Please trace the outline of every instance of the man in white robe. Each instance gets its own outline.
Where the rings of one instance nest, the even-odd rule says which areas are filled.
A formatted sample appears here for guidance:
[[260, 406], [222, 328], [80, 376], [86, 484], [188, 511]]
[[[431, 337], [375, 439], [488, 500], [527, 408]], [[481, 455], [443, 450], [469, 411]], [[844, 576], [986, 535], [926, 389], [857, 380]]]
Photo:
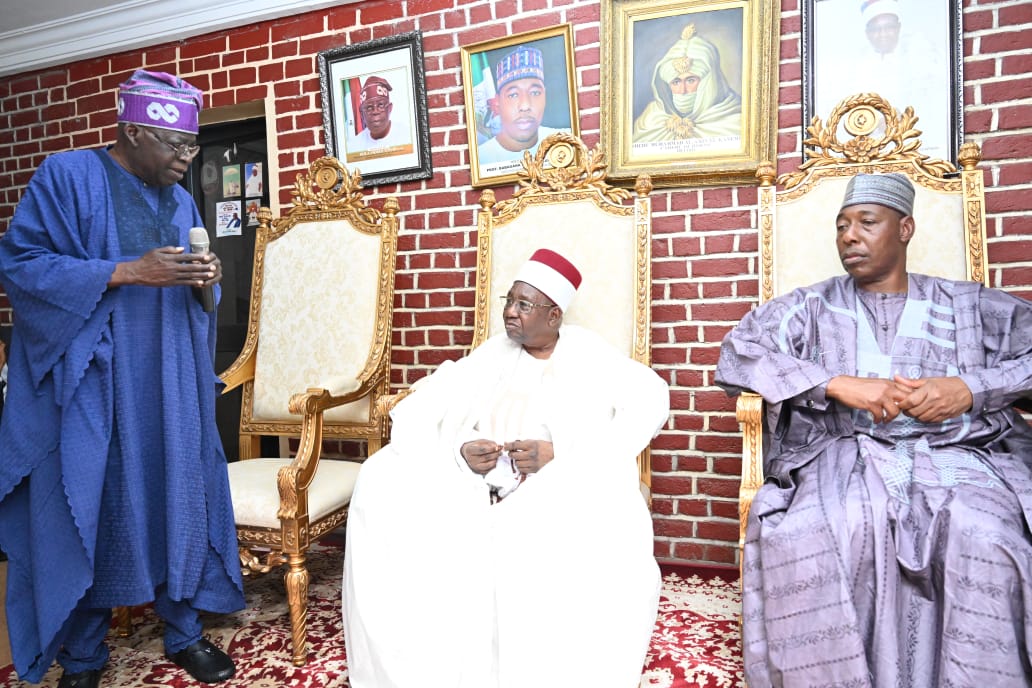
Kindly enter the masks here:
[[[585, 329], [561, 324], [581, 276], [564, 258], [544, 248], [521, 269], [505, 301], [506, 334], [493, 337], [461, 360], [444, 364], [393, 410], [392, 442], [366, 461], [356, 487], [349, 516], [344, 574], [343, 614], [350, 683], [353, 688], [556, 688], [574, 686], [625, 688], [637, 686], [656, 617], [661, 578], [653, 555], [652, 520], [640, 493], [635, 458], [664, 424], [669, 414], [669, 390], [659, 376]], [[507, 461], [519, 472], [518, 486], [494, 490], [484, 476]]]

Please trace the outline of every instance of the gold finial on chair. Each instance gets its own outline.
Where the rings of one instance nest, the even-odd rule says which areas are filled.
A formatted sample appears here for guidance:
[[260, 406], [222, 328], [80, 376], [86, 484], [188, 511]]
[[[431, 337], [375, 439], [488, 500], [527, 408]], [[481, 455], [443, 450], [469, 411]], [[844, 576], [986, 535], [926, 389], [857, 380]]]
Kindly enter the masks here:
[[761, 186], [772, 186], [774, 183], [776, 175], [776, 170], [772, 162], [768, 161], [764, 161], [757, 167], [756, 176], [759, 179]]
[[971, 141], [966, 141], [960, 148], [958, 155], [958, 159], [963, 170], [971, 170], [975, 169], [981, 159], [981, 154], [979, 146], [975, 143]]
[[484, 211], [488, 211], [495, 205], [496, 201], [495, 195], [493, 189], [488, 188], [483, 191], [480, 196], [479, 203], [484, 210]]
[[639, 196], [647, 196], [653, 191], [653, 184], [651, 177], [648, 173], [641, 173], [636, 177], [635, 190]]

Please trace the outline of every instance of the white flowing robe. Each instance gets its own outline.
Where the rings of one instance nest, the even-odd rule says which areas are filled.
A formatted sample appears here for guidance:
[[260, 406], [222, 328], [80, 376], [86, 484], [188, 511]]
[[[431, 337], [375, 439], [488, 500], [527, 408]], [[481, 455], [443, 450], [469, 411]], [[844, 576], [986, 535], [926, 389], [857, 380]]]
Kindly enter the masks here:
[[638, 683], [657, 612], [660, 576], [653, 554], [652, 520], [640, 493], [635, 458], [667, 420], [669, 409], [669, 387], [653, 371], [627, 357], [587, 330], [565, 325], [541, 380], [546, 407], [536, 417], [546, 419], [556, 457], [503, 501], [492, 506], [484, 478], [472, 472], [458, 453], [462, 442], [479, 435], [473, 426], [526, 352], [504, 335], [495, 336], [458, 362], [446, 363], [394, 409], [392, 442], [367, 460], [356, 487], [349, 515], [344, 573], [343, 611], [350, 683], [353, 688], [541, 688], [575, 686], [630, 688]]

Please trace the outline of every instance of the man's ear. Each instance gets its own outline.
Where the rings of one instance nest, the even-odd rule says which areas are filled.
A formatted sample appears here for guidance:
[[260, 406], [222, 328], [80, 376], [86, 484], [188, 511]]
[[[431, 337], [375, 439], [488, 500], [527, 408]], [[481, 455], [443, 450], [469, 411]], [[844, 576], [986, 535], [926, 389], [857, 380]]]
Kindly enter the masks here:
[[908, 215], [901, 218], [900, 223], [900, 240], [904, 243], [909, 243], [913, 236], [916, 230], [916, 224], [913, 216]]
[[127, 140], [134, 146], [138, 146], [138, 138], [142, 135], [142, 131], [139, 126], [130, 122], [123, 125], [123, 131]]

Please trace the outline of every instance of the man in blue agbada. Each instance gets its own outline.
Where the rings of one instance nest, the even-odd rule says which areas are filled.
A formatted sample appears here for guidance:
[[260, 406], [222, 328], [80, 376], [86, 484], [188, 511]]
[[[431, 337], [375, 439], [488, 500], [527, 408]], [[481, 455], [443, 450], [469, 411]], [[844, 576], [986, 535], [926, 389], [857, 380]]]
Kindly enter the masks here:
[[189, 228], [203, 224], [191, 196], [179, 184], [195, 154], [202, 93], [176, 76], [140, 70], [119, 87], [117, 142], [111, 147], [51, 154], [33, 175], [0, 246], [0, 278], [14, 310], [7, 403], [0, 428], [0, 546], [9, 556], [7, 611], [14, 663], [20, 678], [38, 683], [55, 658], [63, 668], [60, 688], [98, 687], [108, 652], [104, 642], [112, 607], [150, 602], [164, 620], [167, 657], [202, 682], [217, 682], [233, 676], [233, 660], [201, 636], [200, 609], [223, 614], [243, 608], [243, 594], [225, 460], [215, 423], [214, 314], [205, 312], [195, 291], [216, 286], [223, 274], [216, 256], [186, 253]]

